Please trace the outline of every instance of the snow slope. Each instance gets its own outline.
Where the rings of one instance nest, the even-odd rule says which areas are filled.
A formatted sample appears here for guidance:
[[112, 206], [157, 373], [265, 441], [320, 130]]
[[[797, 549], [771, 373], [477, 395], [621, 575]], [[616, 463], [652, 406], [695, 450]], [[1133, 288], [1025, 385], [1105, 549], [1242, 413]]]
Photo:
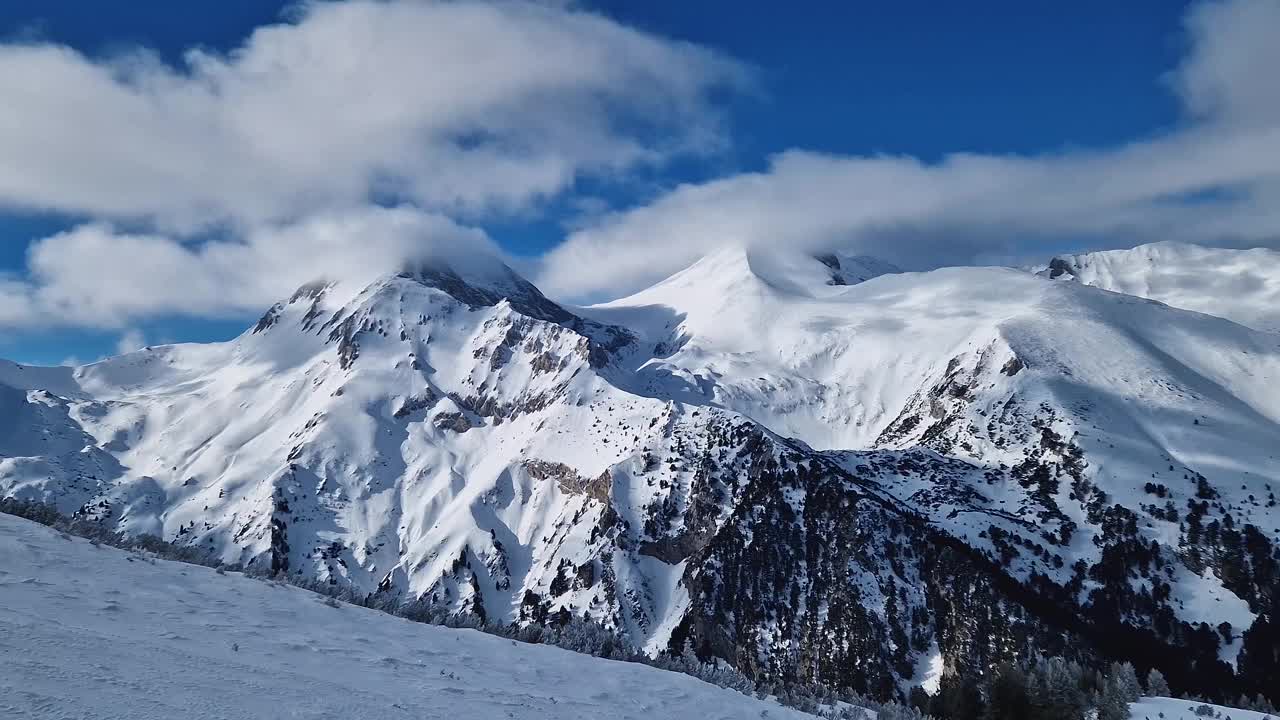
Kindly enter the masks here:
[[[1192, 701], [1160, 697], [1145, 697], [1138, 701], [1130, 704], [1130, 720], [1228, 720], [1275, 720], [1270, 716], [1264, 713]], [[1197, 715], [1196, 710], [1207, 705], [1213, 711], [1213, 715]]]
[[[1045, 376], [1065, 369], [1094, 385], [1099, 393], [1131, 395], [1131, 380], [1150, 373], [1199, 375], [1248, 402], [1272, 424], [1280, 417], [1280, 395], [1271, 386], [1279, 368], [1276, 339], [1146, 306], [1139, 301], [1041, 280], [1025, 273], [1001, 268], [950, 268], [929, 273], [896, 273], [851, 286], [830, 286], [816, 282], [811, 273], [823, 267], [814, 259], [804, 273], [736, 247], [710, 256], [669, 279], [634, 296], [583, 311], [595, 318], [628, 326], [649, 343], [653, 353], [639, 362], [640, 392], [677, 395], [687, 401], [712, 403], [741, 412], [784, 435], [801, 438], [815, 447], [851, 449], [875, 446], [917, 390], [940, 379], [953, 359], [985, 353], [1002, 364], [1020, 352], [1040, 363]], [[1065, 364], [1068, 353], [1083, 366], [1077, 369]], [[1191, 377], [1173, 380], [1185, 386]]]
[[598, 659], [548, 646], [522, 644], [477, 632], [422, 625], [351, 605], [329, 606], [313, 593], [180, 563], [157, 561], [67, 536], [22, 519], [0, 514], [0, 659], [0, 715], [11, 719], [182, 718], [448, 718], [452, 720], [504, 718], [684, 718], [811, 717], [790, 709], [707, 684], [693, 678], [640, 665]]
[[1061, 256], [1053, 260], [1043, 274], [1054, 278], [1071, 279], [1100, 288], [1156, 300], [1173, 306], [1226, 318], [1259, 330], [1280, 332], [1280, 252], [1260, 248], [1243, 250], [1215, 248], [1172, 242], [1162, 242], [1128, 249]]

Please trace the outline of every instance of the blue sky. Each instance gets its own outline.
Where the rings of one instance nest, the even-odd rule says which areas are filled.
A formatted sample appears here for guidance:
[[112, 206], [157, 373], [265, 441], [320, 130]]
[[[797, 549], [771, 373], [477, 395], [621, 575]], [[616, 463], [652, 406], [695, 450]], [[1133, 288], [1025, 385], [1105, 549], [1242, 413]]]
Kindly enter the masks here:
[[[181, 183], [228, 176], [219, 186], [158, 198], [173, 182], [148, 177], [146, 150], [113, 155], [110, 145], [132, 142], [130, 119], [55, 123], [82, 145], [50, 162], [47, 184], [0, 181], [0, 270], [14, 288], [9, 326], [0, 307], [0, 356], [38, 364], [99, 357], [131, 343], [221, 339], [235, 335], [275, 288], [255, 277], [244, 281], [262, 296], [174, 304], [163, 291], [149, 305], [86, 286], [128, 275], [108, 264], [55, 278], [27, 260], [29, 247], [63, 231], [75, 238], [41, 246], [46, 269], [94, 251], [136, 267], [174, 268], [171, 250], [190, 251], [213, 239], [264, 246], [287, 226], [331, 220], [330, 203], [360, 213], [362, 205], [398, 205], [448, 221], [411, 222], [457, 238], [480, 231], [562, 298], [591, 299], [653, 279], [719, 233], [753, 243], [752, 229], [787, 224], [785, 208], [741, 226], [717, 220], [741, 203], [755, 209], [778, 197], [847, 183], [847, 194], [879, 209], [917, 191], [890, 214], [812, 211], [823, 219], [785, 242], [822, 244], [847, 239], [865, 249], [894, 248], [905, 231], [919, 249], [904, 263], [926, 265], [1161, 239], [1169, 226], [1206, 228], [1188, 241], [1263, 241], [1276, 235], [1266, 214], [1227, 228], [1216, 216], [1172, 218], [1167, 198], [1229, 188], [1274, 188], [1274, 178], [1255, 167], [1238, 167], [1118, 200], [1079, 199], [1081, 213], [1124, 203], [1123, 221], [1081, 225], [1048, 200], [1061, 194], [1051, 177], [1071, 177], [1071, 187], [1136, 172], [1148, 153], [1154, 165], [1201, 151], [1219, 156], [1256, 138], [1219, 129], [1273, 125], [1272, 106], [1250, 100], [1247, 83], [1258, 81], [1231, 54], [1252, 49], [1250, 26], [1272, 17], [1267, 0], [1203, 4], [1158, 1], [1058, 3], [881, 3], [595, 2], [524, 13], [498, 3], [482, 23], [461, 12], [407, 13], [383, 24], [386, 8], [366, 3], [327, 25], [323, 12], [260, 0], [134, 1], [53, 0], [0, 5], [0, 35], [6, 48], [72, 48], [71, 58], [26, 51], [5, 60], [79, 82], [87, 68], [113, 71], [65, 93], [0, 84], [0, 92], [42, 94], [19, 122], [36, 129], [22, 154], [0, 160], [26, 169], [45, 162], [38, 145], [61, 137], [39, 129], [57, 109], [81, 107], [91, 116], [121, 88], [179, 103], [144, 78], [191, 79], [184, 53], [195, 47], [218, 59], [207, 104], [269, 122], [286, 112], [250, 93], [234, 95], [253, 75], [233, 54], [256, 28], [285, 20], [323, 52], [351, 52], [340, 30], [368, 17], [373, 32], [388, 32], [422, 19], [422, 44], [448, 44], [449, 23], [477, 35], [460, 67], [494, 64], [477, 83], [493, 83], [492, 98], [463, 84], [432, 88], [421, 103], [389, 102], [387, 113], [405, 114], [403, 133], [393, 118], [375, 128], [399, 143], [372, 159], [333, 144], [358, 131], [343, 127], [297, 140], [299, 173], [263, 181], [282, 197], [263, 200], [234, 188], [257, 175], [217, 164], [253, 143], [253, 131], [203, 151], [199, 111], [157, 115], [158, 147], [195, 163]], [[1017, 207], [1045, 207], [1026, 220], [995, 204], [981, 217], [914, 217], [910, 209], [990, 177], [1008, 177], [1011, 188], [1044, 187]], [[581, 42], [583, 58], [620, 41], [631, 44], [603, 54], [601, 77], [563, 78], [560, 64], [526, 74], [509, 38], [546, 38], [554, 49]], [[373, 58], [408, 79], [397, 92], [411, 92], [442, 64], [440, 56], [418, 56], [410, 40], [399, 55]], [[981, 245], [971, 237], [1023, 223], [1052, 228], [1035, 244], [1008, 239]], [[313, 158], [331, 152], [336, 176], [363, 162], [350, 180], [316, 185]], [[467, 155], [479, 145], [493, 151], [493, 177], [528, 177], [524, 185], [491, 187], [483, 160]], [[438, 119], [430, 108], [452, 104], [451, 92], [477, 107], [476, 114]], [[536, 133], [491, 118], [491, 109], [539, 119]], [[676, 252], [644, 257], [645, 234], [672, 238]], [[266, 124], [261, 134], [289, 144], [303, 132]], [[137, 77], [120, 70], [141, 48], [152, 54]], [[1238, 212], [1239, 197], [1226, 193], [1203, 212]], [[567, 29], [561, 15], [585, 12], [604, 20]], [[422, 137], [424, 168], [400, 169], [398, 158], [416, 153]], [[354, 83], [335, 103], [379, 92]], [[596, 285], [576, 281], [585, 268], [607, 268]], [[65, 193], [64, 177], [100, 181]], [[279, 82], [297, 82], [309, 68], [282, 71]], [[532, 160], [525, 148], [567, 143]], [[547, 107], [545, 98], [587, 111], [575, 114]], [[651, 119], [654, 108], [680, 107], [671, 118]], [[147, 247], [165, 255], [164, 263], [135, 254]], [[289, 122], [323, 124], [316, 112]], [[13, 320], [18, 313], [44, 313], [39, 320]], [[260, 57], [280, 37], [256, 45]], [[373, 38], [371, 48], [402, 47]], [[991, 197], [1009, 194], [996, 182]]]
[[743, 108], [737, 141], [746, 165], [770, 153], [800, 144], [811, 149], [845, 153], [907, 153], [931, 160], [950, 152], [1031, 152], [1071, 145], [1107, 145], [1176, 122], [1177, 102], [1158, 80], [1180, 57], [1180, 26], [1186, 3], [1148, 0], [1128, 3], [1089, 2], [1065, 4], [1013, 2], [941, 3], [917, 0], [889, 3], [737, 3], [715, 0], [695, 3], [604, 2], [596, 5], [615, 17], [653, 31], [716, 47], [761, 67], [768, 100]]
[[[762, 69], [766, 99], [742, 102], [737, 109], [735, 162], [747, 167], [758, 165], [766, 154], [797, 145], [836, 152], [904, 152], [931, 158], [955, 151], [1028, 152], [1063, 146], [1110, 144], [1176, 122], [1178, 104], [1158, 78], [1174, 66], [1185, 48], [1180, 25], [1189, 3], [1176, 0], [1051, 4], [993, 0], [977, 5], [911, 0], [875, 3], [802, 2], [788, 5], [710, 0], [692, 3], [610, 0], [583, 4], [639, 29], [716, 48]], [[126, 47], [145, 45], [175, 63], [189, 46], [234, 49], [254, 27], [277, 21], [293, 3], [274, 0], [197, 0], [182, 3], [148, 0], [107, 5], [90, 0], [49, 0], [0, 6], [0, 36], [29, 36], [66, 44], [95, 55]]]

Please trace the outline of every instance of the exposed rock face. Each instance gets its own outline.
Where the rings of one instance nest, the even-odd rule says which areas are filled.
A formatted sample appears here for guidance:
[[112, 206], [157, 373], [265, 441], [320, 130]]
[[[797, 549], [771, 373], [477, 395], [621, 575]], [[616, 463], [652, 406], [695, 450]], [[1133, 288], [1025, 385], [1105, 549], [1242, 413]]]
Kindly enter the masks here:
[[1048, 278], [1055, 279], [1065, 276], [1075, 276], [1076, 270], [1068, 260], [1056, 257], [1050, 260], [1048, 268]]
[[441, 413], [435, 416], [433, 422], [436, 428], [444, 430], [448, 430], [457, 433], [463, 433], [471, 429], [472, 425], [465, 414], [460, 412], [453, 412], [451, 413]]
[[826, 283], [833, 286], [845, 286], [857, 284], [881, 275], [902, 272], [899, 268], [887, 262], [868, 256], [853, 256], [840, 253], [823, 253], [814, 258], [829, 270], [829, 278]]
[[561, 491], [571, 495], [582, 495], [603, 505], [607, 505], [611, 502], [612, 478], [608, 470], [603, 471], [598, 477], [590, 479], [581, 477], [574, 469], [564, 464], [534, 460], [524, 462], [524, 467], [531, 477], [541, 480], [554, 480]]
[[260, 333], [270, 328], [276, 324], [287, 306], [301, 302], [310, 301], [310, 307], [303, 317], [302, 324], [309, 330], [321, 313], [321, 303], [329, 285], [322, 282], [316, 282], [302, 286], [285, 302], [274, 305], [265, 313], [252, 329], [253, 334]]

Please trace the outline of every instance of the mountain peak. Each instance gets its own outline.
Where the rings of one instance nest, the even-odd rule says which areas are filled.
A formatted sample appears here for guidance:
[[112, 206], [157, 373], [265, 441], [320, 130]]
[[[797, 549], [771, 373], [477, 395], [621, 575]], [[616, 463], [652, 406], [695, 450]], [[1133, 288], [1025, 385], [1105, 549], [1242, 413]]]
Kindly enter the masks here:
[[439, 262], [417, 265], [398, 274], [400, 278], [412, 280], [444, 292], [472, 308], [492, 306], [506, 299], [518, 312], [533, 318], [555, 322], [564, 322], [573, 318], [572, 314], [544, 296], [539, 289], [504, 263], [495, 260], [492, 264]]
[[882, 275], [900, 273], [901, 269], [890, 263], [868, 255], [852, 255], [840, 252], [828, 252], [814, 257], [831, 270], [831, 277], [827, 284], [841, 286], [858, 284]]
[[303, 308], [300, 322], [304, 329], [313, 329], [321, 315], [351, 314], [343, 310], [355, 304], [365, 305], [384, 301], [387, 296], [377, 291], [389, 285], [407, 281], [438, 290], [470, 308], [491, 307], [505, 300], [517, 311], [532, 318], [560, 323], [572, 322], [574, 315], [544, 296], [541, 291], [499, 259], [484, 253], [455, 253], [450, 255], [438, 255], [408, 263], [398, 271], [386, 274], [361, 287], [349, 282], [318, 280], [301, 285], [291, 296], [268, 309], [250, 331], [259, 334], [277, 325], [289, 308], [296, 306]]
[[1127, 249], [1055, 256], [1039, 275], [1053, 279], [1071, 279], [1095, 287], [1159, 301], [1172, 306], [1225, 318], [1258, 330], [1280, 332], [1280, 253], [1267, 249], [1237, 249], [1217, 248], [1174, 242], [1160, 242]]
[[877, 258], [839, 252], [813, 253], [785, 248], [753, 248], [731, 243], [708, 253], [689, 266], [651, 287], [633, 295], [601, 306], [649, 304], [671, 304], [665, 301], [677, 296], [686, 301], [692, 293], [714, 304], [761, 296], [789, 296], [823, 298], [875, 277], [902, 272], [899, 268]]

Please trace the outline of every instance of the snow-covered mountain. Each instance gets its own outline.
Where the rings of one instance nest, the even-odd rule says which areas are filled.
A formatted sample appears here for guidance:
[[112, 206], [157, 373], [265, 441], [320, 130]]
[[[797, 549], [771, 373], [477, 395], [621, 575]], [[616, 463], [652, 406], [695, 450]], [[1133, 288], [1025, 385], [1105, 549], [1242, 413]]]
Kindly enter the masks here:
[[439, 259], [358, 290], [321, 284], [303, 288], [230, 343], [151, 348], [76, 369], [0, 365], [0, 494], [53, 501], [62, 509], [210, 549], [227, 559], [313, 576], [357, 590], [430, 598], [455, 610], [518, 623], [550, 622], [563, 613], [591, 615], [653, 652], [689, 646], [762, 676], [813, 681], [884, 695], [1031, 651], [1122, 658], [1161, 665], [1174, 685], [1222, 687], [1270, 672], [1243, 634], [1277, 602], [1280, 462], [1280, 336], [1127, 295], [1004, 269], [964, 268], [909, 274], [865, 258], [802, 256], [730, 248], [632, 297], [592, 308], [561, 307], [499, 263]]
[[1157, 300], [1173, 306], [1226, 318], [1259, 330], [1280, 332], [1280, 252], [1259, 248], [1242, 250], [1215, 248], [1172, 242], [1162, 242], [1128, 249], [1059, 256], [1041, 273], [1051, 278], [1070, 279], [1105, 289]]

